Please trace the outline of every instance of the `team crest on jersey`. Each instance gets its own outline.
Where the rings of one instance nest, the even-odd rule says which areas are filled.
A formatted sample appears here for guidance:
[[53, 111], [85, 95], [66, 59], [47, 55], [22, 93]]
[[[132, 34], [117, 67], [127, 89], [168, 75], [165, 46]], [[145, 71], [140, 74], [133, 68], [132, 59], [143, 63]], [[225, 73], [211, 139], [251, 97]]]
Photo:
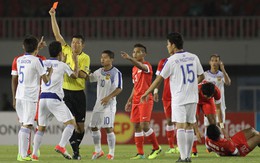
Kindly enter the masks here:
[[221, 81], [221, 77], [217, 77], [217, 81], [221, 82], [219, 81]]
[[108, 80], [110, 79], [110, 74], [106, 74], [106, 75], [105, 79]]

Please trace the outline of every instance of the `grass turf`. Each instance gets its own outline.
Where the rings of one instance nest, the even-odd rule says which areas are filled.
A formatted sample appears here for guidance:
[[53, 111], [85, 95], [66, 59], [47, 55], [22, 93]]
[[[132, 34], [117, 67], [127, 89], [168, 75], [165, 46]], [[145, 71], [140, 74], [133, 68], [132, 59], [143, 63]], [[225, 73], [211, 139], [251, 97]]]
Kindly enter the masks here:
[[[58, 163], [66, 161], [75, 162], [92, 162], [103, 163], [110, 161], [124, 163], [142, 162], [143, 163], [154, 163], [159, 161], [162, 162], [174, 162], [178, 159], [179, 155], [177, 154], [163, 154], [169, 147], [165, 145], [161, 145], [163, 150], [159, 157], [154, 160], [142, 159], [144, 160], [130, 160], [130, 158], [136, 154], [136, 150], [134, 145], [116, 145], [115, 160], [107, 160], [105, 156], [102, 157], [97, 160], [91, 160], [92, 153], [94, 149], [94, 146], [89, 146], [83, 145], [80, 150], [81, 152], [82, 160], [78, 161], [74, 160], [67, 160], [53, 150], [55, 146], [43, 145], [40, 150], [41, 150], [41, 157], [38, 159], [42, 162]], [[222, 162], [229, 163], [240, 163], [251, 162], [249, 163], [255, 162], [260, 163], [260, 148], [256, 147], [250, 154], [245, 157], [218, 157], [213, 153], [208, 154], [205, 150], [205, 146], [201, 145], [198, 146], [199, 156], [198, 158], [192, 158], [192, 162], [198, 163], [202, 162], [207, 163], [218, 163]], [[16, 162], [17, 150], [17, 146], [13, 145], [14, 146], [0, 146], [0, 163], [8, 162], [8, 163], [12, 162]], [[147, 157], [151, 151], [151, 145], [145, 145], [144, 150]], [[108, 150], [107, 146], [103, 144], [103, 151], [107, 154]], [[66, 146], [70, 154], [71, 153], [70, 146]]]

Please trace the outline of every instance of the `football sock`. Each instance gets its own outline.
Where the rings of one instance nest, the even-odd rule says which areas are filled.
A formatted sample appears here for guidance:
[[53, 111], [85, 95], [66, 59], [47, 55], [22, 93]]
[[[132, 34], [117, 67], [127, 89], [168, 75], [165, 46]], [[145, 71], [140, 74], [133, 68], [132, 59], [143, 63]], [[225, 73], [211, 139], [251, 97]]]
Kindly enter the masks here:
[[167, 125], [166, 128], [166, 133], [168, 141], [168, 143], [170, 148], [174, 148], [174, 126], [173, 125], [171, 126]]
[[182, 160], [186, 159], [187, 158], [186, 153], [186, 143], [185, 130], [183, 129], [177, 129], [177, 144], [180, 152], [180, 156]]
[[81, 132], [83, 133], [76, 133], [77, 137], [77, 139], [78, 147], [80, 145], [83, 139], [85, 132]]
[[31, 138], [32, 140], [31, 135], [31, 131], [29, 134], [29, 140], [27, 154], [29, 155], [31, 152], [30, 147], [31, 149]]
[[194, 140], [192, 148], [192, 153], [197, 153], [197, 142], [198, 141]]
[[19, 136], [20, 136], [20, 142], [21, 140], [20, 145], [21, 143], [20, 151], [21, 149], [20, 153], [22, 157], [22, 158], [27, 157], [27, 153], [29, 140], [30, 131], [31, 131], [30, 129], [22, 126], [20, 129], [21, 132]]
[[35, 134], [34, 139], [33, 145], [34, 143], [33, 148], [33, 155], [39, 156], [38, 155], [38, 151], [40, 147], [42, 140], [42, 138], [44, 134], [45, 133], [41, 131], [37, 131]]
[[95, 152], [100, 152], [101, 150], [101, 134], [100, 130], [96, 131], [92, 131], [92, 136], [95, 147]]
[[146, 133], [145, 131], [145, 136], [146, 136], [148, 141], [152, 143], [153, 147], [153, 150], [155, 150], [159, 149], [159, 145], [156, 137], [154, 132], [152, 128], [150, 128]]
[[190, 157], [190, 155], [192, 147], [194, 140], [194, 130], [192, 129], [188, 129], [190, 130], [186, 130], [185, 134], [186, 140], [186, 157]]
[[135, 132], [135, 142], [138, 153], [139, 154], [143, 155], [144, 154], [143, 147], [144, 140], [144, 136], [143, 132]]
[[74, 130], [72, 135], [70, 139], [69, 138], [70, 144], [74, 153], [79, 153], [79, 146], [77, 140], [77, 135], [75, 130]]
[[112, 133], [107, 133], [107, 141], [109, 149], [109, 154], [113, 155], [114, 157], [115, 146], [116, 138], [114, 132], [110, 132]]
[[70, 124], [68, 124], [65, 128], [62, 134], [61, 141], [60, 139], [59, 146], [64, 147], [65, 147], [72, 135], [73, 134], [74, 126]]

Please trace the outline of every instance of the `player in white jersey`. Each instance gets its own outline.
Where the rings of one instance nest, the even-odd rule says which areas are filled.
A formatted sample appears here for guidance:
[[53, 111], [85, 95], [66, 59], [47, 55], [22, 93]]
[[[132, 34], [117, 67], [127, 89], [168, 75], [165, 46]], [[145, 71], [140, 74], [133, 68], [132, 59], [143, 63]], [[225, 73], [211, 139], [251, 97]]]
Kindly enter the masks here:
[[33, 125], [36, 112], [36, 107], [38, 100], [40, 88], [40, 79], [42, 78], [44, 83], [49, 82], [52, 74], [52, 68], [48, 68], [47, 73], [48, 73], [46, 76], [46, 70], [45, 70], [41, 59], [39, 59], [36, 55], [38, 51], [37, 46], [38, 48], [38, 40], [33, 36], [29, 36], [24, 39], [23, 43], [23, 47], [25, 51], [25, 55], [22, 56], [17, 59], [18, 81], [18, 84], [16, 92], [16, 110], [19, 120], [22, 125], [19, 131], [18, 136], [18, 151], [19, 149], [17, 160], [20, 161], [31, 161], [31, 158], [27, 156], [28, 145], [29, 141], [29, 136]]
[[100, 128], [105, 128], [107, 135], [107, 141], [109, 149], [109, 153], [107, 155], [107, 159], [114, 159], [115, 142], [116, 140], [114, 132], [113, 132], [117, 100], [116, 102], [116, 97], [122, 90], [122, 74], [117, 68], [113, 67], [114, 53], [109, 50], [104, 50], [101, 55], [101, 64], [103, 67], [98, 69], [94, 73], [90, 74], [89, 78], [90, 82], [97, 82], [97, 99], [93, 111], [91, 119], [89, 126], [91, 127], [92, 132], [92, 136], [95, 147], [95, 151], [93, 154], [92, 159], [96, 159], [104, 155], [104, 153], [101, 147], [101, 135]]
[[142, 97], [141, 96], [142, 101], [146, 99], [147, 95], [153, 91], [163, 80], [170, 77], [170, 81], [172, 112], [172, 121], [176, 122], [177, 132], [177, 142], [180, 152], [180, 158], [175, 162], [191, 162], [190, 155], [191, 149], [193, 142], [193, 137], [194, 133], [193, 129], [193, 125], [196, 121], [195, 115], [196, 113], [196, 108], [198, 100], [198, 82], [200, 82], [204, 79], [203, 70], [199, 58], [194, 54], [187, 52], [183, 50], [183, 41], [182, 36], [178, 33], [170, 33], [167, 37], [167, 48], [169, 53], [173, 55], [166, 61], [164, 66], [161, 72], [156, 79]]
[[[220, 60], [220, 56], [219, 56], [216, 54], [215, 54], [210, 57], [209, 65], [210, 63], [210, 70], [208, 70], [204, 72], [205, 78], [206, 81], [211, 82], [216, 85], [219, 89], [221, 93], [221, 107], [222, 113], [223, 123], [225, 123], [225, 112], [226, 108], [224, 90], [224, 85], [228, 85], [227, 86], [231, 85], [231, 79], [230, 79], [228, 74], [225, 69], [224, 66], [223, 62]], [[204, 125], [207, 126], [209, 125], [207, 118], [204, 118]]]
[[[64, 94], [62, 87], [63, 81], [63, 76], [65, 73], [69, 76], [73, 78], [77, 78], [78, 74], [78, 67], [79, 66], [75, 66], [74, 73], [68, 65], [61, 61], [62, 55], [62, 50], [61, 43], [57, 41], [53, 41], [49, 46], [50, 59], [43, 62], [46, 67], [53, 67], [53, 74], [51, 80], [47, 83], [42, 83], [41, 87], [42, 91], [40, 96], [39, 109], [39, 116], [38, 120], [39, 126], [34, 138], [34, 145], [32, 157], [34, 160], [38, 160], [38, 156], [37, 152], [40, 147], [42, 140], [43, 135], [45, 131], [48, 121], [48, 117], [51, 113], [56, 117], [58, 121], [64, 123], [65, 127], [63, 131], [61, 139], [59, 143], [55, 148], [55, 151], [62, 154], [66, 159], [71, 159], [71, 157], [66, 150], [65, 146], [69, 141], [75, 127], [75, 120], [73, 116], [68, 108], [65, 104], [63, 100]], [[75, 65], [78, 65], [78, 60], [76, 54], [73, 58]]]

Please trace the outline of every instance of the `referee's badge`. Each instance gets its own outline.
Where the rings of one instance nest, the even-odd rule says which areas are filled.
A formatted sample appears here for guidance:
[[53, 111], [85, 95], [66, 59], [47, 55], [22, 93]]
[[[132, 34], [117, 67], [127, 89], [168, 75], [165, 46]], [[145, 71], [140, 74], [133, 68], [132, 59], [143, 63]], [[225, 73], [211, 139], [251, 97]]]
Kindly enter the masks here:
[[110, 74], [106, 74], [106, 78], [104, 79], [109, 80], [110, 78]]

